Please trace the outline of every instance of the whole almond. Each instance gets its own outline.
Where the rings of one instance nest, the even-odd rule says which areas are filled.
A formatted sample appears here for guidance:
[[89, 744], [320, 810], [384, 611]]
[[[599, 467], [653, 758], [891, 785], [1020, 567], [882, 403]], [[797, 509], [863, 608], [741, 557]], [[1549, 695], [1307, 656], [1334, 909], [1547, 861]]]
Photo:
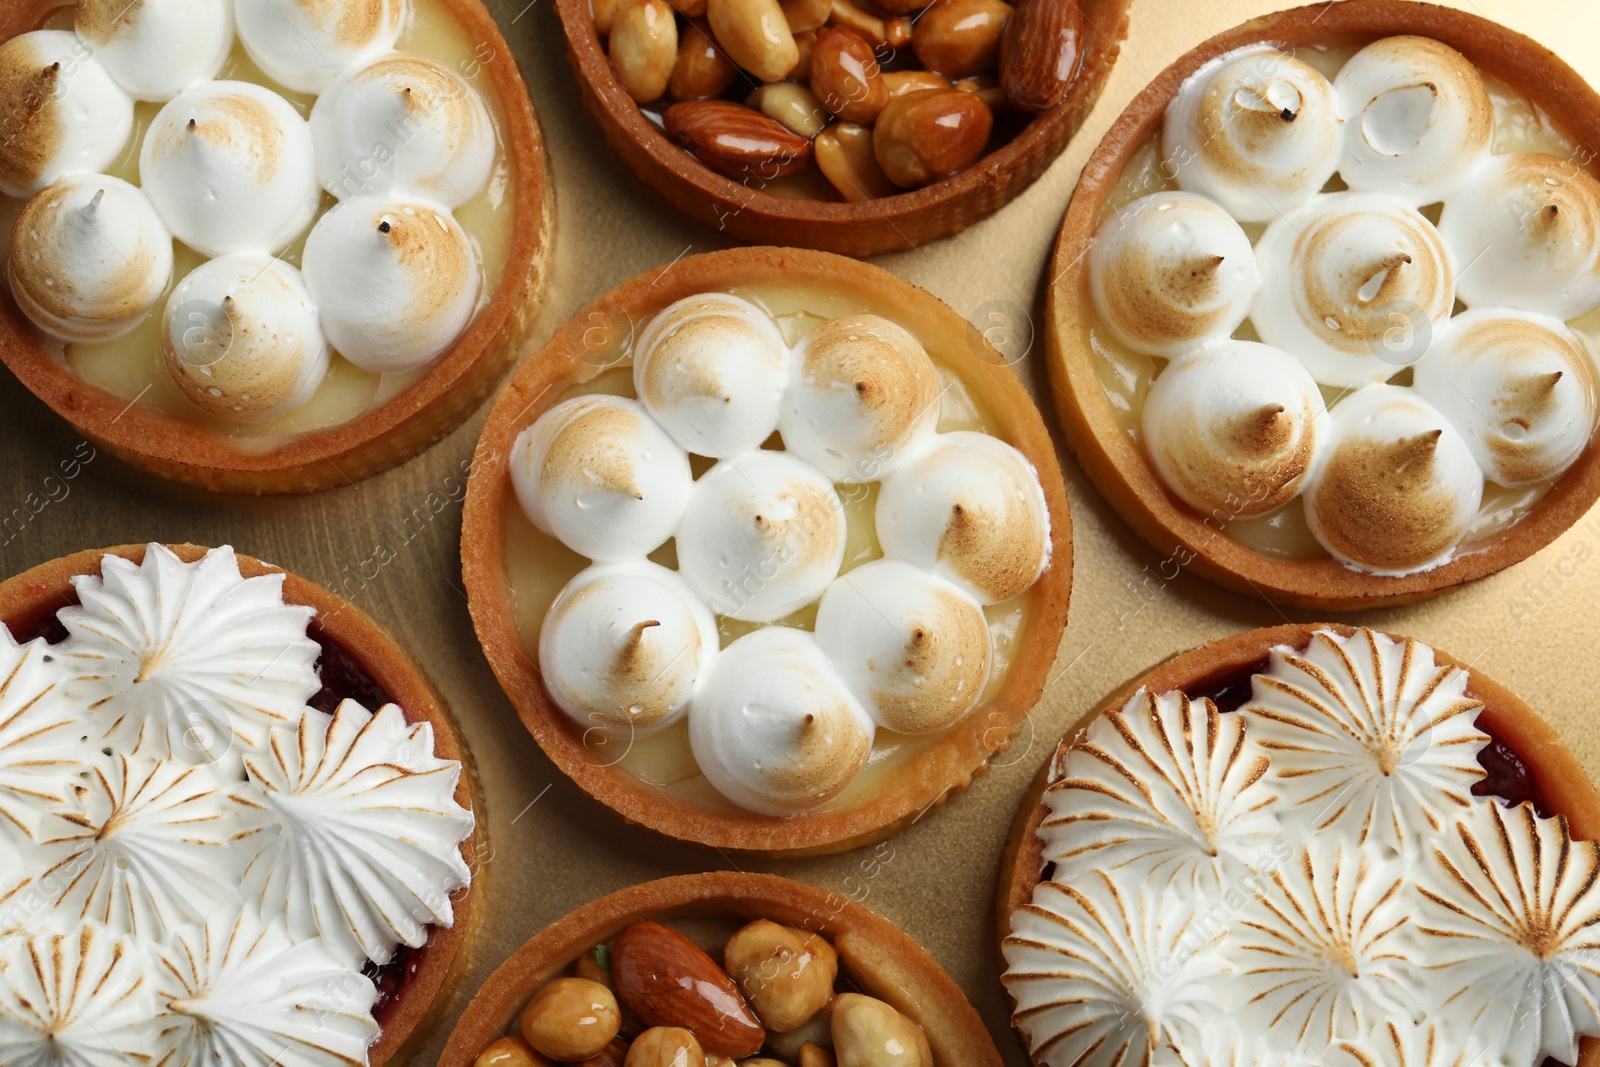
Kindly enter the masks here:
[[673, 98], [680, 101], [710, 98], [722, 95], [737, 77], [738, 71], [715, 43], [710, 28], [704, 19], [690, 19], [680, 33], [680, 45], [675, 64], [668, 83], [668, 91]]
[[844, 121], [852, 123], [871, 123], [889, 100], [888, 87], [883, 83], [877, 59], [871, 44], [850, 29], [832, 25], [820, 32], [812, 55], [810, 84], [812, 91], [827, 109]]
[[798, 63], [798, 49], [784, 13], [776, 0], [707, 0], [707, 17], [718, 42], [733, 62], [763, 82], [780, 80], [790, 73]]
[[972, 165], [984, 152], [994, 123], [991, 111], [977, 94], [953, 89], [917, 91], [892, 98], [877, 118], [873, 135], [874, 155], [887, 178], [902, 188], [916, 188]]
[[699, 100], [674, 104], [665, 111], [663, 118], [667, 135], [691, 151], [703, 164], [732, 177], [769, 179], [803, 170], [813, 165], [814, 157], [812, 143], [765, 115], [741, 104], [718, 100]]
[[1001, 85], [1010, 104], [1019, 111], [1034, 112], [1047, 110], [1061, 103], [1075, 78], [1080, 63], [1083, 18], [1079, 0], [1019, 0], [1002, 39], [1000, 66]]
[[950, 78], [958, 78], [995, 69], [998, 63], [1001, 38], [1013, 8], [1002, 0], [937, 0], [918, 17], [912, 36], [913, 49], [924, 67]]
[[677, 59], [678, 49], [678, 33], [673, 8], [662, 0], [621, 0], [608, 41], [608, 54], [618, 81], [634, 100], [641, 103], [653, 102], [664, 94]]
[[643, 920], [623, 931], [611, 944], [611, 966], [613, 982], [622, 1001], [651, 1026], [679, 1027], [693, 1032], [706, 1054], [742, 1058], [755, 1055], [765, 1042], [765, 1031], [734, 983], [706, 952], [680, 933], [658, 923]]

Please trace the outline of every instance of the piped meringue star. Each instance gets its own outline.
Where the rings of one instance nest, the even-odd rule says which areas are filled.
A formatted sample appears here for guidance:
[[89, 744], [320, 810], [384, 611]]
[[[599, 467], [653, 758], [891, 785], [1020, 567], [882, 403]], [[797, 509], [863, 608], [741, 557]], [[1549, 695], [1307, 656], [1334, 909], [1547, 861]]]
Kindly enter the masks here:
[[84, 772], [94, 751], [85, 738], [71, 704], [59, 696], [65, 673], [46, 642], [38, 639], [19, 645], [5, 628], [0, 626], [0, 838], [9, 834], [37, 842], [49, 811], [61, 808], [71, 797], [70, 783]]
[[1449, 1033], [1435, 1021], [1416, 1023], [1400, 1018], [1378, 1021], [1360, 1040], [1340, 1042], [1327, 1058], [1327, 1067], [1494, 1067], [1501, 1062], [1493, 1056], [1480, 1035], [1469, 1033]]
[[152, 1063], [154, 1030], [148, 1025], [156, 1006], [143, 955], [132, 942], [92, 922], [67, 933], [39, 933], [0, 940], [0, 1062], [10, 1067], [123, 1067]]
[[1485, 776], [1476, 755], [1490, 739], [1474, 725], [1483, 703], [1465, 694], [1469, 675], [1462, 669], [1437, 665], [1431, 648], [1409, 639], [1399, 642], [1366, 628], [1346, 637], [1327, 630], [1317, 632], [1303, 653], [1283, 646], [1272, 650], [1270, 668], [1252, 679], [1252, 701], [1242, 708], [1251, 736], [1271, 757], [1270, 784], [1280, 797], [1280, 812], [1295, 824], [1305, 823], [1316, 833], [1334, 832], [1353, 842], [1400, 850], [1411, 846], [1419, 835], [1438, 832], [1472, 805], [1471, 787]]

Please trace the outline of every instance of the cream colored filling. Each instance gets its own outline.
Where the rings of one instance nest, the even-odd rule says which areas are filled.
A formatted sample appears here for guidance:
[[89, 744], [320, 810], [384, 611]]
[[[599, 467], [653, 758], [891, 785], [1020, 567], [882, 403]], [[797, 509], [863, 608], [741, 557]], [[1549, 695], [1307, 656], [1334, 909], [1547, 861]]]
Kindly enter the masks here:
[[[546, 612], [559, 590], [590, 562], [534, 527], [513, 499], [505, 511], [505, 567], [516, 623], [530, 658], [536, 662], [540, 631]], [[686, 718], [649, 737], [607, 738], [592, 732], [585, 741], [596, 761], [619, 766], [640, 779], [662, 789], [673, 800], [724, 814], [744, 811], [716, 791], [700, 772], [691, 751]], [[752, 301], [772, 315], [790, 346], [821, 322], [844, 314], [869, 312], [893, 318], [893, 308], [867, 305], [860, 296], [819, 289], [778, 289], [767, 285], [730, 288], [729, 292]], [[866, 765], [850, 786], [813, 813], [858, 807], [876, 795], [894, 770], [939, 741], [943, 734], [910, 736], [879, 729]], [[922, 336], [944, 388], [937, 430], [994, 432], [994, 419], [941, 353], [940, 345], [956, 339]], [[993, 664], [988, 685], [972, 715], [980, 715], [1002, 686], [1027, 621], [1027, 593], [984, 609], [991, 637]], [[882, 556], [873, 522], [878, 485], [836, 486], [845, 509], [848, 539], [841, 574]], [[623, 337], [614, 346], [593, 353], [594, 364], [607, 368], [592, 380], [569, 389], [560, 399], [596, 392], [633, 397], [631, 354]], [[763, 625], [719, 616], [718, 623], [722, 647]], [[774, 624], [809, 630], [815, 625], [815, 602]], [[649, 557], [663, 566], [676, 568], [676, 544], [670, 540]], [[696, 478], [712, 466], [711, 459], [690, 457]]]
[[[1167, 360], [1132, 352], [1096, 324], [1089, 333], [1097, 375], [1121, 427], [1138, 442], [1142, 437], [1140, 426], [1144, 401], [1151, 384]], [[1496, 154], [1541, 152], [1570, 157], [1575, 146], [1538, 107], [1497, 80], [1484, 76], [1496, 112], [1491, 149]], [[1326, 557], [1327, 553], [1313, 537], [1306, 523], [1302, 497], [1298, 497], [1262, 516], [1232, 519], [1224, 525], [1227, 537], [1268, 555], [1290, 558]], [[1478, 515], [1462, 543], [1482, 540], [1511, 526], [1531, 512], [1550, 487], [1545, 485], [1512, 489], [1487, 481]], [[1131, 201], [1154, 192], [1179, 188], [1162, 167], [1159, 132], [1133, 153], [1102, 209], [1101, 219]], [[1331, 79], [1357, 49], [1353, 46], [1332, 49], [1302, 48], [1295, 55]], [[1599, 309], [1569, 323], [1592, 353], [1600, 352], [1600, 313]], [[1233, 336], [1242, 340], [1260, 340], [1248, 318]], [[1253, 243], [1265, 231], [1265, 223], [1246, 223], [1242, 226]], [[1346, 391], [1322, 386], [1325, 401], [1331, 406]], [[1422, 209], [1431, 222], [1438, 222], [1439, 204]], [[1325, 191], [1336, 191], [1344, 187], [1336, 175]], [[1409, 384], [1409, 369], [1397, 376], [1397, 384]], [[1458, 302], [1457, 313], [1466, 306]]]

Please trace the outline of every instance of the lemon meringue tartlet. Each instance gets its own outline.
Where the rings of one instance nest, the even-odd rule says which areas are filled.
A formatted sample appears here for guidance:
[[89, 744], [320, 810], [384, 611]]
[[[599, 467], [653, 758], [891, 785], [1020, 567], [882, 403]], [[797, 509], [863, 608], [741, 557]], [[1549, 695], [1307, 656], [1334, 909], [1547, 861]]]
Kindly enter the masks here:
[[0, 250], [11, 299], [0, 301], [0, 356], [29, 389], [107, 450], [158, 474], [224, 491], [293, 492], [343, 484], [401, 462], [453, 428], [489, 391], [520, 349], [542, 289], [549, 198], [539, 131], [513, 58], [480, 0], [336, 0], [315, 4], [259, 0], [83, 0], [75, 5], [19, 0], [0, 13], [0, 110], [17, 117], [18, 131], [0, 142]]
[[764, 854], [836, 851], [890, 835], [971, 779], [1035, 703], [1064, 624], [1071, 546], [1063, 487], [1036, 407], [980, 333], [939, 302], [880, 270], [827, 254], [756, 248], [697, 256], [628, 283], [575, 317], [507, 388], [484, 429], [462, 520], [464, 571], [474, 623], [492, 666], [528, 728], [567, 775], [627, 818], [680, 839]]
[[1600, 170], [1590, 170], [1581, 132], [1600, 119], [1600, 97], [1544, 48], [1478, 16], [1405, 2], [1353, 0], [1280, 12], [1216, 36], [1171, 65], [1124, 111], [1087, 166], [1060, 234], [1048, 303], [1050, 355], [1068, 440], [1097, 486], [1171, 566], [1280, 603], [1345, 608], [1423, 596], [1511, 565], [1555, 538], [1600, 496], [1596, 356], [1600, 340]]

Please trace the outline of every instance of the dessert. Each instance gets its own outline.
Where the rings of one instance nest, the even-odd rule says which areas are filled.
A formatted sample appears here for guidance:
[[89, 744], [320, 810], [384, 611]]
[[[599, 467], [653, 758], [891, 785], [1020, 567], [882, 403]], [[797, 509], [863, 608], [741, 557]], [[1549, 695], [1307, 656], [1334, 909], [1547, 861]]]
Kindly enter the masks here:
[[1041, 1066], [1128, 1062], [1183, 1063], [1393, 1063], [1421, 1048], [1424, 1063], [1592, 1064], [1599, 1048], [1586, 922], [1600, 904], [1593, 881], [1600, 798], [1571, 753], [1529, 708], [1481, 674], [1418, 642], [1362, 629], [1291, 625], [1237, 635], [1183, 654], [1125, 687], [1059, 749], [1022, 805], [1003, 869], [998, 918], [1017, 1024]]
[[0, 1057], [7, 1062], [227, 1062], [382, 1063], [406, 1055], [444, 1004], [443, 989], [465, 972], [478, 916], [473, 874], [481, 830], [473, 814], [475, 784], [455, 729], [433, 689], [388, 635], [357, 609], [316, 586], [232, 551], [152, 544], [67, 556], [0, 584], [0, 931]]
[[750, 249], [680, 259], [669, 272], [641, 276], [578, 315], [504, 393], [483, 432], [462, 520], [464, 574], [478, 638], [524, 723], [568, 776], [627, 818], [679, 839], [774, 854], [845, 849], [891, 834], [968, 780], [1011, 735], [1037, 697], [1060, 636], [1070, 575], [1070, 543], [1063, 489], [1036, 408], [982, 337], [946, 307], [883, 272], [821, 253]]
[[511, 1067], [555, 1061], [694, 1067], [740, 1062], [769, 1067], [912, 1067], [998, 1067], [1001, 1059], [979, 1017], [947, 973], [903, 933], [865, 907], [816, 888], [771, 875], [721, 872], [667, 878], [632, 887], [583, 906], [527, 941], [480, 989], [457, 1025], [439, 1062], [446, 1067]]
[[226, 491], [295, 492], [341, 485], [401, 462], [449, 431], [488, 393], [523, 344], [542, 290], [549, 202], [539, 131], [514, 59], [478, 0], [351, 0], [285, 6], [273, 0], [87, 0], [67, 5], [26, 0], [0, 14], [0, 107], [25, 119], [0, 148], [0, 250], [11, 300], [0, 300], [0, 357], [27, 387], [99, 446], [160, 475]]
[[1173, 63], [1121, 115], [1086, 167], [1061, 232], [1048, 302], [1050, 359], [1068, 440], [1102, 493], [1155, 550], [1228, 587], [1285, 604], [1342, 608], [1421, 597], [1509, 566], [1550, 542], [1600, 497], [1594, 350], [1600, 339], [1600, 273], [1590, 232], [1600, 213], [1600, 181], [1582, 144], [1588, 117], [1600, 119], [1600, 97], [1545, 49], [1475, 15], [1404, 2], [1356, 1], [1284, 11], [1219, 35]]

